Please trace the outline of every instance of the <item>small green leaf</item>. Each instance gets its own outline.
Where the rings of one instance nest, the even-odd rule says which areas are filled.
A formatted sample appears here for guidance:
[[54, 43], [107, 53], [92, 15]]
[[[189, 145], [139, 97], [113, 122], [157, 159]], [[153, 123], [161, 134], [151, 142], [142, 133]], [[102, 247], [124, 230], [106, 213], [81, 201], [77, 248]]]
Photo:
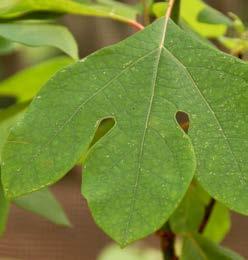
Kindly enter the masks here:
[[[2, 180], [6, 194], [10, 197], [16, 197], [54, 183], [64, 176], [79, 160], [82, 154], [88, 152], [84, 171], [82, 191], [87, 200], [95, 221], [108, 234], [123, 246], [133, 241], [148, 235], [161, 227], [180, 203], [195, 173], [195, 158], [197, 162], [196, 177], [205, 190], [212, 196], [238, 212], [248, 214], [247, 180], [248, 158], [247, 126], [248, 118], [247, 86], [248, 78], [248, 65], [244, 62], [214, 49], [193, 38], [173, 23], [162, 18], [138, 33], [118, 44], [101, 50], [57, 73], [42, 89], [29, 107], [20, 123], [13, 128], [5, 145], [3, 156]], [[110, 117], [115, 119], [115, 126], [87, 151], [101, 119]], [[187, 136], [176, 121], [176, 113], [182, 110], [189, 115], [190, 128]]]
[[222, 241], [225, 237], [229, 231], [231, 226], [230, 212], [225, 206], [220, 203], [216, 202], [207, 224], [205, 228], [203, 233], [204, 237], [205, 237], [213, 241], [218, 243]]
[[47, 46], [56, 47], [70, 56], [74, 59], [78, 59], [78, 52], [77, 45], [72, 35], [66, 27], [51, 24], [19, 22], [20, 23], [0, 23], [0, 36], [5, 38], [8, 40], [30, 46]]
[[75, 14], [93, 16], [105, 17], [118, 20], [124, 22], [131, 23], [135, 21], [137, 13], [136, 9], [122, 3], [114, 2], [110, 5], [106, 1], [102, 4], [82, 2], [78, 2], [69, 0], [54, 0], [50, 1], [46, 0], [24, 0], [20, 1], [10, 0], [2, 0], [3, 2], [0, 7], [0, 18], [12, 18], [19, 17], [31, 12], [44, 11]]
[[68, 65], [72, 63], [72, 59], [65, 57], [57, 57], [41, 63], [32, 67], [27, 68], [17, 73], [4, 81], [0, 82], [0, 97], [4, 97], [6, 96], [15, 98], [17, 103], [23, 103], [31, 100], [37, 93], [41, 86], [45, 84], [48, 80], [50, 78], [58, 71]]
[[37, 191], [25, 196], [19, 198], [15, 200], [14, 201], [14, 202], [17, 206], [36, 214], [41, 216], [56, 224], [64, 226], [71, 226], [70, 222], [65, 213], [63, 209], [52, 193], [47, 189], [42, 189], [44, 190]]
[[188, 235], [184, 237], [184, 239], [182, 253], [180, 260], [191, 260], [195, 259], [200, 260], [244, 260], [244, 258], [240, 256], [236, 253], [230, 250], [220, 246], [198, 234], [193, 234], [195, 235]]
[[[233, 24], [232, 20], [228, 17], [224, 15], [220, 12], [208, 5], [202, 2], [202, 7], [203, 5], [205, 6], [199, 13], [197, 17], [199, 22], [209, 24], [222, 24], [231, 27]], [[198, 1], [199, 3], [199, 0]]]
[[189, 189], [184, 198], [177, 209], [175, 211], [170, 218], [170, 226], [173, 232], [177, 234], [191, 232], [196, 231], [198, 230], [204, 216], [205, 210], [205, 208], [208, 202], [210, 197], [208, 196], [207, 195], [208, 199], [206, 201], [206, 192], [203, 190], [199, 188], [194, 184], [192, 184]]
[[[201, 0], [182, 0], [181, 11], [182, 9], [182, 16], [183, 18], [196, 32], [205, 37], [215, 38], [219, 36], [223, 35], [226, 33], [227, 29], [231, 24], [231, 20], [219, 12], [218, 12], [209, 6]], [[202, 17], [205, 13], [205, 22], [201, 21], [201, 15]], [[210, 23], [209, 24], [209, 19], [215, 19]], [[207, 13], [207, 18], [206, 16]]]

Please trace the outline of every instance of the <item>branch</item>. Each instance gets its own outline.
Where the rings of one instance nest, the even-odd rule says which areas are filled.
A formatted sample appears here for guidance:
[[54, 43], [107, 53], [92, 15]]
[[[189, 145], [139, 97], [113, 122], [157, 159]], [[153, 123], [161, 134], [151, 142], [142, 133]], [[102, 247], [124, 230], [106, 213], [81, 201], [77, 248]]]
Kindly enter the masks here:
[[178, 24], [180, 15], [180, 0], [169, 0], [168, 6], [165, 17], [166, 20], [169, 20], [169, 18], [173, 18], [172, 19], [176, 24]]
[[129, 24], [135, 28], [135, 29], [139, 30], [143, 30], [144, 28], [144, 26], [138, 22], [134, 20], [130, 20], [129, 23]]
[[150, 24], [150, 19], [149, 10], [147, 2], [147, 0], [141, 0], [141, 4], [143, 5], [143, 17], [144, 25], [146, 25]]
[[198, 233], [203, 233], [204, 230], [207, 224], [213, 210], [215, 204], [215, 200], [212, 198], [209, 203], [207, 207], [206, 208], [204, 217], [198, 231], [200, 232]]
[[168, 230], [163, 230], [163, 228], [157, 232], [157, 234], [160, 238], [161, 249], [163, 254], [163, 259], [166, 260], [176, 260], [178, 259], [176, 255], [175, 254], [174, 246], [175, 240], [175, 235], [172, 231]]

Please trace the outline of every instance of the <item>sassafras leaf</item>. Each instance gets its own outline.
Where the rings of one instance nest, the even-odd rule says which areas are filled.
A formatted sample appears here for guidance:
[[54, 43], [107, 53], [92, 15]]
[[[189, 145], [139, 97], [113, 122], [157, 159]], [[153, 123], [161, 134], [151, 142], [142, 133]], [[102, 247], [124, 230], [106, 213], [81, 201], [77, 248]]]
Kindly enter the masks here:
[[[153, 232], [163, 225], [180, 202], [188, 187], [195, 172], [195, 163], [197, 162], [196, 176], [201, 185], [215, 198], [235, 210], [247, 214], [248, 210], [247, 192], [248, 146], [247, 138], [248, 106], [248, 67], [246, 63], [227, 55], [204, 44], [184, 32], [171, 21], [167, 22], [162, 18], [135, 35], [116, 45], [100, 50], [81, 61], [61, 71], [45, 85], [32, 103], [21, 121], [12, 130], [4, 148], [3, 159], [4, 163], [2, 177], [5, 192], [10, 197], [16, 197], [54, 183], [76, 164], [83, 154], [87, 152], [83, 181], [82, 191], [88, 202], [96, 222], [103, 230], [123, 246]], [[111, 130], [88, 150], [96, 130], [102, 119], [112, 117], [116, 123]], [[189, 136], [185, 134], [176, 121], [177, 111], [184, 111], [189, 115], [190, 123]]]

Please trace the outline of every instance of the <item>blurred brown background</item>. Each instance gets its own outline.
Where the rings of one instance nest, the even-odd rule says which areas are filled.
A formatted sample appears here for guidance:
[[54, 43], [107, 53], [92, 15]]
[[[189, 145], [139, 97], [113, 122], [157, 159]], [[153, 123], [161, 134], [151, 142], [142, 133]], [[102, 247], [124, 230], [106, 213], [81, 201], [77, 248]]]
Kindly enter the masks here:
[[[95, 260], [100, 250], [111, 241], [97, 228], [92, 219], [86, 204], [80, 194], [81, 176], [80, 169], [76, 168], [70, 173], [60, 182], [53, 187], [55, 193], [65, 208], [73, 225], [72, 229], [58, 227], [44, 220], [39, 217], [12, 206], [6, 234], [0, 241], [0, 259], [10, 259], [41, 260], [45, 259], [50, 260], [62, 259], [69, 260]], [[124, 25], [104, 19], [66, 16], [63, 20], [69, 27], [74, 34], [80, 47], [80, 58], [102, 47], [117, 42], [122, 39], [133, 33], [133, 30]], [[231, 231], [224, 243], [244, 256], [248, 259], [248, 219], [233, 213], [233, 226]], [[232, 11], [238, 14], [247, 22], [248, 10], [248, 0], [209, 0], [208, 2], [223, 12]], [[5, 71], [5, 78], [26, 65], [19, 54], [14, 54], [0, 58]], [[145, 240], [147, 244], [157, 247], [159, 242], [155, 235]]]

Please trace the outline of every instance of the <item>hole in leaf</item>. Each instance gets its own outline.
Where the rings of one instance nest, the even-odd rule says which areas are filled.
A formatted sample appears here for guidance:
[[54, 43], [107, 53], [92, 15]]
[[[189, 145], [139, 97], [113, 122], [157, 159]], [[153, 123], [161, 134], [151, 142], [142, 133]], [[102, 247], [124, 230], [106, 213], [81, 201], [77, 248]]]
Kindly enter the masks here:
[[188, 114], [182, 111], [178, 111], [176, 114], [176, 119], [181, 128], [183, 129], [185, 133], [188, 133], [189, 127], [189, 118]]
[[83, 164], [87, 156], [87, 153], [93, 145], [97, 142], [104, 136], [114, 127], [115, 123], [115, 119], [111, 117], [107, 118], [102, 119], [98, 126], [98, 127], [90, 144], [88, 147], [87, 152], [83, 154], [79, 160], [78, 164]]
[[91, 147], [105, 135], [112, 129], [115, 124], [115, 122], [114, 118], [104, 118], [100, 123], [92, 141], [90, 145], [90, 147]]
[[13, 105], [17, 102], [17, 98], [15, 96], [5, 95], [0, 95], [0, 109], [5, 108], [7, 108]]

